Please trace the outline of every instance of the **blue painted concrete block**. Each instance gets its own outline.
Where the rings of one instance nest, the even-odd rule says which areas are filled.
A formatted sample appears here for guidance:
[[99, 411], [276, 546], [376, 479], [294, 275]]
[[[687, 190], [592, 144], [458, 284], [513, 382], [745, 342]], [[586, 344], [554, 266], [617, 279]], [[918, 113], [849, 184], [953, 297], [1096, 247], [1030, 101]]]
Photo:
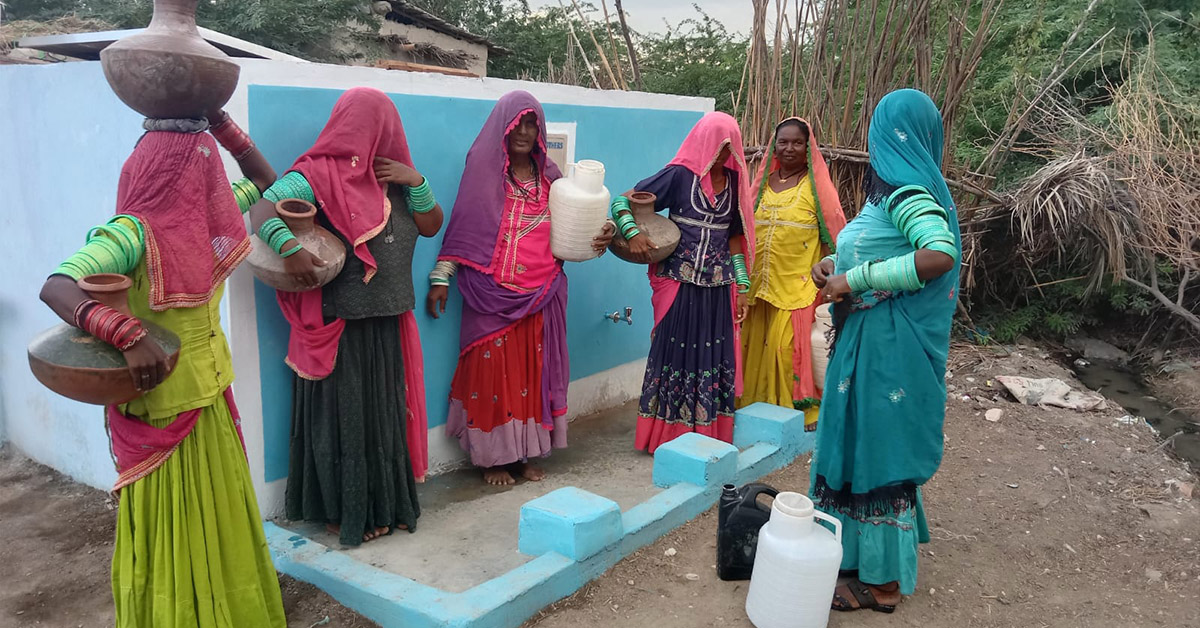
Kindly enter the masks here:
[[805, 440], [804, 423], [804, 412], [793, 409], [760, 402], [736, 411], [734, 427], [734, 445], [739, 448], [747, 448], [759, 443], [770, 443], [789, 451], [799, 446]]
[[694, 433], [687, 433], [659, 447], [654, 455], [653, 480], [656, 486], [667, 487], [684, 482], [700, 486], [714, 486], [730, 482], [736, 476], [738, 450], [732, 445], [709, 437]]
[[522, 506], [520, 513], [518, 548], [521, 553], [534, 556], [555, 552], [576, 561], [583, 561], [620, 540], [623, 533], [620, 508], [614, 501], [574, 487], [565, 487], [528, 502]]

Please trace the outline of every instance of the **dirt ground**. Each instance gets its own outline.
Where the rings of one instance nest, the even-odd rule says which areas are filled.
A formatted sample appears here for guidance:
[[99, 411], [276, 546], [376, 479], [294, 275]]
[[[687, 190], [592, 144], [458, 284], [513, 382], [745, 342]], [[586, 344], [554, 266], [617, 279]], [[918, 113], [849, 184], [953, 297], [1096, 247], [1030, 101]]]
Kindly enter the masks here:
[[[946, 423], [946, 452], [942, 468], [924, 491], [934, 542], [922, 548], [919, 591], [892, 616], [864, 612], [833, 616], [830, 626], [925, 626], [935, 628], [1200, 626], [1200, 490], [1194, 500], [1183, 495], [1198, 478], [1170, 455], [1146, 426], [1120, 424], [1121, 408], [1083, 414], [1058, 409], [1025, 407], [1009, 401], [990, 382], [999, 374], [1074, 379], [1038, 349], [1024, 348], [1008, 356], [971, 348], [956, 348], [952, 356], [951, 396]], [[0, 626], [85, 627], [113, 625], [108, 577], [116, 506], [104, 493], [74, 484], [52, 471], [6, 452], [0, 452]], [[653, 627], [657, 628], [750, 627], [743, 610], [747, 584], [718, 581], [714, 566], [716, 514], [714, 509], [625, 560], [572, 597], [551, 607], [527, 624], [527, 628]], [[289, 627], [365, 627], [374, 625], [310, 586], [282, 578]], [[1193, 373], [1161, 379], [1156, 395], [1199, 406], [1200, 378]], [[766, 479], [779, 489], [805, 491], [808, 473], [806, 458]], [[988, 422], [983, 414], [994, 407], [1005, 411], [997, 422]]]
[[[1027, 407], [1011, 402], [990, 383], [998, 374], [1075, 379], [1036, 348], [1022, 348], [1007, 356], [969, 348], [956, 348], [951, 359], [952, 385], [946, 423], [946, 453], [941, 469], [923, 491], [934, 541], [921, 548], [919, 591], [890, 616], [872, 612], [834, 613], [829, 626], [922, 626], [935, 628], [1200, 626], [1200, 504], [1166, 482], [1173, 479], [1193, 488], [1197, 477], [1166, 453], [1148, 427], [1119, 424], [1120, 408], [1083, 414], [1059, 409]], [[582, 628], [652, 626], [656, 628], [751, 627], [743, 612], [748, 582], [721, 582], [715, 572], [716, 513], [714, 509], [615, 566], [598, 580], [529, 622], [525, 628]], [[805, 491], [808, 484], [808, 460], [802, 460], [764, 480], [779, 489]], [[1195, 378], [1172, 377], [1178, 388], [1175, 396], [1200, 393]], [[1005, 411], [997, 422], [988, 422], [983, 414], [993, 407]]]
[[[10, 447], [0, 451], [0, 627], [97, 628], [113, 626], [113, 603], [109, 578], [116, 517], [115, 502], [105, 493], [72, 482], [60, 474], [14, 454]], [[376, 626], [312, 586], [283, 576], [281, 582], [289, 628], [331, 627], [344, 628], [368, 628]]]

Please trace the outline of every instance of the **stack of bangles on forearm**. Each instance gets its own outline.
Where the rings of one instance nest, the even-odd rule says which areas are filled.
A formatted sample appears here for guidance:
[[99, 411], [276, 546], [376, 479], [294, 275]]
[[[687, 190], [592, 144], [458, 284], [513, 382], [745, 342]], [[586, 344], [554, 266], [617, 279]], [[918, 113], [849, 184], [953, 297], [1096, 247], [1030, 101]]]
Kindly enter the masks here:
[[915, 252], [883, 260], [863, 263], [849, 270], [846, 274], [846, 280], [852, 292], [865, 292], [869, 290], [898, 291], [916, 291], [925, 286], [918, 276], [915, 261]]
[[746, 264], [744, 253], [737, 253], [732, 256], [732, 260], [734, 268], [735, 280], [739, 293], [744, 294], [748, 292], [751, 284]]
[[446, 260], [439, 260], [435, 265], [429, 276], [430, 284], [434, 286], [449, 286], [450, 280], [456, 272], [457, 266], [454, 262]]
[[246, 213], [262, 196], [257, 186], [249, 178], [243, 178], [232, 183], [232, 190], [239, 208], [242, 213]]
[[618, 230], [625, 239], [629, 240], [640, 233], [640, 232], [632, 215], [628, 199], [623, 196], [617, 196], [612, 202], [610, 206], [610, 214]]
[[78, 305], [74, 313], [75, 326], [83, 330], [123, 352], [129, 350], [148, 333], [137, 318], [122, 313], [95, 300], [85, 300]]
[[417, 214], [423, 214], [432, 211], [436, 205], [436, 200], [432, 191], [427, 181], [423, 179], [420, 185], [408, 188], [408, 206], [410, 211]]
[[259, 238], [266, 243], [278, 254], [283, 257], [288, 257], [298, 252], [303, 247], [298, 243], [285, 252], [282, 247], [289, 241], [294, 240], [294, 235], [284, 221], [278, 217], [272, 217], [263, 223], [258, 232]]
[[247, 134], [229, 117], [226, 116], [209, 129], [216, 140], [239, 161], [243, 159], [253, 152], [255, 145]]

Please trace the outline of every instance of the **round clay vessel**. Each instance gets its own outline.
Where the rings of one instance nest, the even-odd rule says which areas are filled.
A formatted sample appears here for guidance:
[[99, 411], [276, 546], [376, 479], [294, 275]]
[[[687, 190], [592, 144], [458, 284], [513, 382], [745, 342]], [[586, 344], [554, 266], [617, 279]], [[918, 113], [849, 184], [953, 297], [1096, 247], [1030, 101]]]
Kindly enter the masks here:
[[[288, 226], [299, 243], [309, 252], [327, 263], [317, 270], [319, 285], [323, 286], [333, 280], [342, 270], [347, 254], [345, 245], [335, 234], [315, 224], [316, 206], [301, 199], [282, 199], [276, 205], [276, 212]], [[285, 270], [284, 259], [259, 237], [252, 237], [252, 250], [246, 261], [257, 278], [266, 285], [285, 292], [300, 292], [306, 290]]]
[[[654, 204], [657, 197], [653, 193], [639, 191], [629, 195], [630, 207], [639, 231], [647, 235], [657, 248], [651, 252], [650, 263], [658, 263], [670, 256], [678, 246], [681, 234], [678, 227], [672, 220], [655, 212]], [[632, 263], [646, 263], [634, 258], [630, 253], [628, 243], [618, 230], [611, 242], [609, 248], [619, 258]]]
[[223, 52], [203, 39], [197, 29], [194, 15], [199, 0], [155, 0], [152, 21], [143, 32], [121, 39], [101, 51], [101, 61], [106, 79], [119, 98], [134, 110], [150, 118], [200, 118], [227, 103], [237, 85], [240, 67]]
[[[124, 357], [118, 350], [80, 329], [64, 323], [46, 330], [33, 339], [28, 348], [28, 357], [31, 370], [38, 381], [56, 393], [77, 401], [99, 405], [109, 405], [126, 403], [144, 394], [135, 388]], [[129, 313], [125, 293], [133, 283], [123, 275], [102, 274], [88, 276], [78, 282], [79, 286], [93, 298], [122, 312]], [[173, 332], [147, 321], [141, 321], [149, 335], [140, 342], [154, 341], [168, 356], [168, 376], [174, 369], [179, 359], [180, 339]]]

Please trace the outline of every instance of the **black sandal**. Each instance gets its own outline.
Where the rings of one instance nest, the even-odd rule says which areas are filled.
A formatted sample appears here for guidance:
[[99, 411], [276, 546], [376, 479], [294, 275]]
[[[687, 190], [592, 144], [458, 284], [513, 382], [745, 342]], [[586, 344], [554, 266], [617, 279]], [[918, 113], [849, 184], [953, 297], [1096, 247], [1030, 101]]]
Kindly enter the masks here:
[[896, 609], [896, 605], [881, 604], [877, 601], [869, 587], [856, 578], [844, 583], [859, 605], [854, 607], [851, 602], [840, 595], [835, 590], [834, 597], [834, 602], [831, 606], [832, 610], [846, 612], [868, 609], [887, 614], [893, 613]]

